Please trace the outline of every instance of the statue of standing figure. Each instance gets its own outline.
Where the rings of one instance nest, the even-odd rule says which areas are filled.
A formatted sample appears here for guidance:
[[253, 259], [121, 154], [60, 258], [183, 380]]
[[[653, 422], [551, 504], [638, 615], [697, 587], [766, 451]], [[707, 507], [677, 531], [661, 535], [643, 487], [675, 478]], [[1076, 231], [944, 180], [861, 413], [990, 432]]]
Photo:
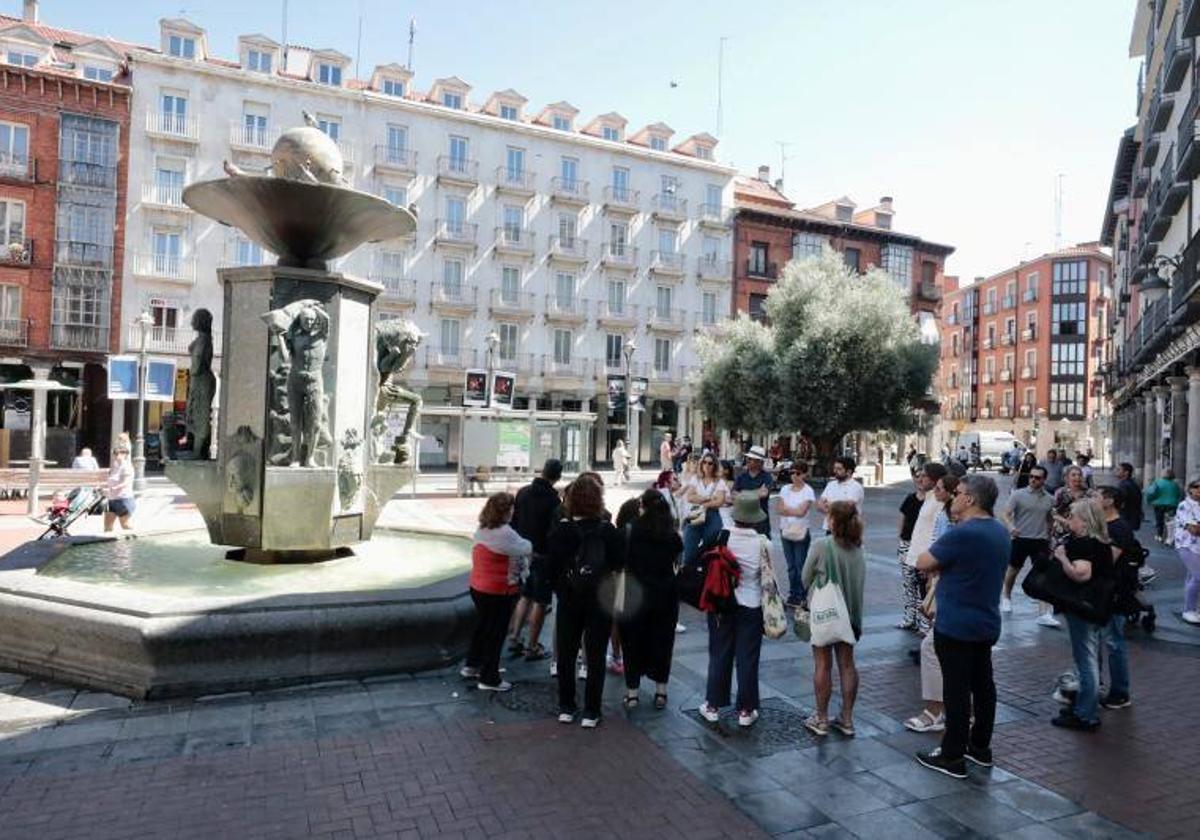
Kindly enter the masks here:
[[212, 431], [211, 407], [216, 394], [216, 380], [212, 367], [213, 354], [212, 315], [208, 309], [200, 308], [195, 311], [191, 320], [191, 325], [196, 334], [189, 346], [190, 370], [186, 408], [186, 425], [192, 436], [191, 450], [194, 459], [207, 460], [210, 456]]
[[[409, 440], [422, 405], [421, 395], [403, 386], [400, 380], [401, 375], [411, 362], [421, 341], [424, 336], [414, 323], [405, 319], [393, 319], [377, 324], [375, 338], [377, 370], [380, 378], [374, 415], [371, 425], [374, 441], [374, 460], [379, 463], [405, 464], [412, 456]], [[388, 441], [387, 417], [391, 409], [397, 406], [407, 406], [407, 412], [403, 429], [393, 444]]]
[[290, 426], [290, 450], [287, 464], [308, 467], [317, 466], [316, 459], [319, 449], [327, 448], [329, 438], [323, 368], [330, 328], [330, 319], [321, 302], [311, 299], [302, 299], [262, 315], [275, 340], [273, 352], [278, 353], [286, 370], [287, 414]]

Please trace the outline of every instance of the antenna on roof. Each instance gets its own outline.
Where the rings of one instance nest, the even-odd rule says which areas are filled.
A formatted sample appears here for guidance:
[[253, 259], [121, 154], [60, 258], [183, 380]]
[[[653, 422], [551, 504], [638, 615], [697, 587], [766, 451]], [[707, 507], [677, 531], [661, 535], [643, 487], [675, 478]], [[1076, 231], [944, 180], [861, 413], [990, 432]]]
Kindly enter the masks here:
[[1062, 241], [1062, 220], [1063, 198], [1063, 180], [1066, 176], [1062, 173], [1058, 173], [1056, 182], [1055, 195], [1055, 251], [1060, 250]]
[[786, 161], [791, 158], [786, 155], [786, 149], [794, 144], [790, 141], [776, 141], [780, 151], [780, 164], [779, 183], [781, 187], [785, 182], [785, 171]]
[[283, 67], [280, 69], [286, 71], [287, 65], [288, 39], [287, 31], [288, 27], [288, 4], [287, 0], [283, 0], [282, 5], [282, 31]]
[[411, 72], [413, 65], [413, 55], [416, 27], [415, 20], [415, 16], [410, 17], [408, 47], [408, 54], [406, 68]]
[[355, 77], [361, 80], [361, 68], [360, 64], [362, 39], [363, 16], [361, 13], [361, 5], [358, 20], [358, 29], [356, 46], [355, 65]]
[[729, 38], [722, 35], [719, 39], [717, 86], [716, 134], [719, 139], [722, 135], [723, 129], [723, 60], [725, 43]]

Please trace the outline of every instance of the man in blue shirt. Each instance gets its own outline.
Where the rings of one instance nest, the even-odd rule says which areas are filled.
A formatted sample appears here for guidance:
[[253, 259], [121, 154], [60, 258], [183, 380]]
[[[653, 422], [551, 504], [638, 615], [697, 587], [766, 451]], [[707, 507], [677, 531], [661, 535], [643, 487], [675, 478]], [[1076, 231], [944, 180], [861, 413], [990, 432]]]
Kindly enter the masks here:
[[[745, 468], [735, 479], [733, 489], [735, 494], [747, 491], [755, 492], [759, 499], [760, 505], [764, 513], [769, 513], [768, 507], [770, 490], [773, 482], [772, 476], [763, 469], [766, 454], [762, 446], [751, 446], [745, 455]], [[756, 525], [756, 529], [770, 540], [770, 520], [769, 516]]]
[[951, 504], [951, 517], [958, 523], [917, 559], [917, 569], [937, 576], [934, 646], [943, 675], [946, 726], [940, 748], [915, 755], [921, 765], [956, 778], [966, 778], [966, 759], [986, 768], [992, 765], [990, 745], [995, 717], [996, 693], [992, 670], [991, 650], [1000, 635], [999, 597], [1011, 549], [1008, 529], [992, 516], [998, 492], [993, 479], [974, 473], [961, 479]]

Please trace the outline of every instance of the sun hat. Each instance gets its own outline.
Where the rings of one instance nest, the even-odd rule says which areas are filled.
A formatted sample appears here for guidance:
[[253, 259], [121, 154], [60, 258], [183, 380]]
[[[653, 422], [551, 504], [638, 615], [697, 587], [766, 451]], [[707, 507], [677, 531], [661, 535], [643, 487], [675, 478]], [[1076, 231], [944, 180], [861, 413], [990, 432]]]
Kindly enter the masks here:
[[734, 522], [754, 525], [766, 519], [768, 515], [762, 509], [758, 495], [752, 491], [739, 492], [735, 497], [731, 517]]
[[766, 454], [764, 450], [761, 446], [756, 445], [751, 447], [745, 454], [745, 458], [750, 459], [765, 460]]

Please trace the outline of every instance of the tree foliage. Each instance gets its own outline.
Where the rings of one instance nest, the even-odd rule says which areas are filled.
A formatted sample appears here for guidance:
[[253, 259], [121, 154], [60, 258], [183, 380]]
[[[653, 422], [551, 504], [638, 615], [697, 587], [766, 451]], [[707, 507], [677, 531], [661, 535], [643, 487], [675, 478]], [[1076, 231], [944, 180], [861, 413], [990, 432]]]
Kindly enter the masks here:
[[720, 426], [758, 434], [779, 430], [800, 430], [819, 441], [835, 441], [853, 430], [889, 429], [903, 432], [912, 428], [914, 411], [928, 389], [937, 364], [937, 348], [924, 343], [903, 292], [885, 272], [874, 268], [861, 276], [847, 267], [838, 253], [828, 249], [820, 256], [791, 262], [765, 301], [770, 327], [753, 321], [744, 315], [722, 327], [715, 336], [701, 344], [702, 370], [697, 394], [702, 409]]

